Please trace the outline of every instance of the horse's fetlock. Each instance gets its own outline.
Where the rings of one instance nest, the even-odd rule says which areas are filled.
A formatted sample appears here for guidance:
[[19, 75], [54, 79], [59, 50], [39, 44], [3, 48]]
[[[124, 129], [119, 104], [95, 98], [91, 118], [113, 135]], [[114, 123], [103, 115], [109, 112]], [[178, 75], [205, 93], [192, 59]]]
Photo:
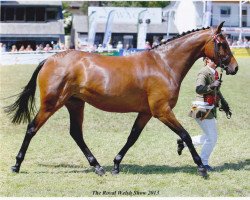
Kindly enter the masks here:
[[22, 153], [20, 153], [16, 156], [16, 160], [19, 162], [22, 162], [24, 159], [24, 157]]
[[114, 161], [116, 163], [120, 163], [122, 159], [122, 156], [118, 154], [115, 158]]

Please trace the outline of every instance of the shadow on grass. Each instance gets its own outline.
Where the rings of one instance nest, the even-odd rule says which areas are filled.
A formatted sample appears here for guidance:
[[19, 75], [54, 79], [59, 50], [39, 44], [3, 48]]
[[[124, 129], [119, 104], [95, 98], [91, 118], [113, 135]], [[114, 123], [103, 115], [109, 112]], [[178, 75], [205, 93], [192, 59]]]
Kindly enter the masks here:
[[[196, 174], [198, 169], [194, 166], [189, 166], [189, 165], [178, 167], [173, 167], [166, 165], [156, 166], [158, 165], [148, 165], [144, 166], [129, 164], [121, 164], [120, 170], [121, 174], [166, 174], [177, 173], [182, 172], [192, 174]], [[43, 174], [43, 173], [48, 174], [52, 174], [73, 173], [91, 173], [95, 172], [93, 167], [86, 168], [86, 166], [79, 165], [61, 164], [37, 164], [41, 167], [44, 167], [50, 169], [55, 169], [57, 168], [61, 170], [53, 171], [48, 170], [42, 171], [31, 172], [25, 171], [20, 171], [20, 173], [25, 174], [35, 173], [36, 174]], [[106, 172], [106, 174], [111, 172], [113, 168], [113, 166], [108, 165], [110, 166], [103, 166]]]
[[[57, 172], [46, 170], [48, 171], [41, 171], [33, 172], [37, 174], [44, 173], [58, 174], [65, 173], [90, 173], [94, 171], [94, 169], [90, 167], [91, 168], [86, 169], [86, 166], [81, 165], [77, 165], [71, 164], [62, 163], [60, 164], [38, 164], [38, 166], [53, 169], [58, 168], [63, 170], [58, 170]], [[24, 171], [20, 173], [26, 173], [28, 172]]]
[[250, 159], [246, 159], [245, 161], [240, 161], [236, 163], [224, 163], [223, 165], [217, 166], [215, 167], [215, 171], [233, 170], [237, 171], [238, 170], [242, 170], [240, 169], [248, 170], [249, 172], [250, 168]]
[[[181, 173], [196, 174], [197, 172], [197, 168], [193, 165], [179, 166], [181, 167], [175, 166], [176, 167], [165, 165], [147, 165], [143, 166], [131, 164], [121, 164], [121, 173], [124, 174], [169, 174], [178, 173], [183, 172]], [[53, 173], [57, 174], [64, 173], [91, 173], [95, 170], [94, 169], [90, 167], [86, 169], [86, 166], [79, 165], [75, 165], [62, 163], [63, 164], [37, 164], [42, 167], [52, 168], [54, 169], [56, 168], [63, 169], [56, 172], [47, 171], [33, 172], [36, 173]], [[218, 166], [215, 167], [215, 172], [221, 172], [227, 170], [234, 170], [236, 171], [244, 169], [245, 170], [250, 170], [250, 159], [245, 159], [247, 160], [236, 162], [238, 163], [226, 163], [222, 165]], [[111, 172], [113, 166], [108, 165], [110, 166], [103, 166], [106, 171], [106, 173]], [[20, 173], [29, 173], [24, 171]]]

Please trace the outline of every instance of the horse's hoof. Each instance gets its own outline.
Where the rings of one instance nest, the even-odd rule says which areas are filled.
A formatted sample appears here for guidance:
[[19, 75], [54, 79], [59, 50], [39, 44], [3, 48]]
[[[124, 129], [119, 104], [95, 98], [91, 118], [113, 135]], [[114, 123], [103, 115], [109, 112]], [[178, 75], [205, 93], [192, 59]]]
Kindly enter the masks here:
[[19, 173], [20, 168], [15, 166], [12, 166], [11, 169], [12, 172], [15, 173]]
[[118, 175], [119, 174], [119, 170], [117, 169], [112, 169], [111, 173], [113, 174], [111, 175]]
[[207, 170], [204, 166], [198, 166], [197, 170], [198, 174], [204, 178], [207, 178], [208, 177]]
[[96, 167], [95, 169], [95, 173], [99, 175], [100, 176], [104, 175], [105, 174], [105, 170], [101, 167]]

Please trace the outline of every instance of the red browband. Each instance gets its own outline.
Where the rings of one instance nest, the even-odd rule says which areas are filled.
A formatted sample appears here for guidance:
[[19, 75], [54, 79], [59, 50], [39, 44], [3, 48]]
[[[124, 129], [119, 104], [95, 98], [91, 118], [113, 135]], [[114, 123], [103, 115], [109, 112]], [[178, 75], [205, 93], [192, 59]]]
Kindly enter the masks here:
[[222, 34], [220, 33], [218, 34], [212, 36], [212, 37], [215, 42], [216, 40], [216, 43], [221, 43], [220, 38], [219, 40], [219, 36]]

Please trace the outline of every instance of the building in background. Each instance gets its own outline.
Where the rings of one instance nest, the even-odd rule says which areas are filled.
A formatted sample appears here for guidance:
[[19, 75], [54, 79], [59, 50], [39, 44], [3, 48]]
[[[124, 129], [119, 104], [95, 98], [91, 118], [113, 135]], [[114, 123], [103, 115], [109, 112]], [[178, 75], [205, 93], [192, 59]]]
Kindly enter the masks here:
[[[168, 37], [175, 34], [182, 32], [180, 23], [177, 16], [181, 14], [183, 26], [192, 21], [195, 21], [196, 27], [192, 28], [200, 28], [204, 26], [216, 26], [225, 20], [223, 31], [233, 40], [245, 38], [249, 40], [250, 38], [250, 1], [194, 1], [186, 0], [184, 1], [173, 1], [170, 5], [163, 9], [163, 17], [168, 23], [167, 33]], [[195, 9], [190, 13], [190, 8]], [[187, 20], [184, 22], [185, 18]]]
[[25, 46], [30, 45], [34, 50], [36, 45], [41, 44], [50, 44], [60, 42], [64, 43], [64, 28], [63, 24], [62, 3], [59, 1], [1, 1], [1, 21], [0, 38], [0, 42], [6, 44], [9, 50], [14, 43], [19, 50], [21, 44]]
[[147, 33], [146, 40], [152, 44], [155, 40], [159, 42], [166, 34], [167, 28], [167, 24], [162, 18], [162, 8], [148, 8], [116, 7], [89, 7], [88, 12], [88, 16], [78, 15], [73, 15], [72, 34], [72, 41], [74, 41], [75, 45], [87, 45], [88, 31], [89, 31], [88, 22], [88, 18], [94, 11], [98, 15], [96, 24], [95, 45], [102, 44], [103, 42], [108, 15], [111, 10], [115, 10], [115, 14], [112, 27], [112, 35], [110, 43], [115, 47], [119, 41], [123, 43], [124, 47], [128, 44], [130, 48], [137, 48], [137, 37], [138, 29], [139, 13], [144, 10], [147, 10], [146, 20], [148, 24], [147, 29]]
[[232, 1], [228, 1], [226, 2], [214, 2], [212, 3], [212, 7], [213, 13], [212, 11], [211, 25], [217, 25], [220, 21], [225, 21], [224, 25], [224, 29], [223, 29], [228, 36], [235, 40], [237, 39], [241, 39], [246, 38], [250, 41], [250, 1], [238, 1], [230, 2]]

